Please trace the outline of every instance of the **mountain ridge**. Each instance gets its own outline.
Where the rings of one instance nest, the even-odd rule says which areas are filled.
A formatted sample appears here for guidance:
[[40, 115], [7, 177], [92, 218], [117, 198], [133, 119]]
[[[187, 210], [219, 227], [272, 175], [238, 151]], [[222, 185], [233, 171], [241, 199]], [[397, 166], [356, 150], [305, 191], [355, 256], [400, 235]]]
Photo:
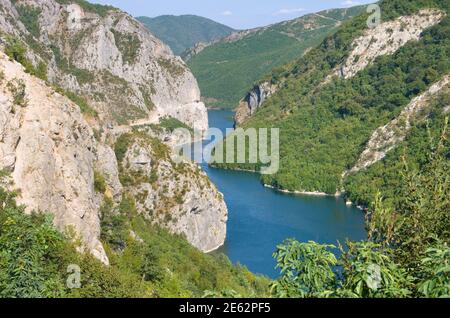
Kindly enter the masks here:
[[[382, 12], [386, 12], [382, 23], [372, 30], [367, 27], [368, 14], [356, 17], [304, 56], [285, 68], [273, 72], [265, 81], [279, 88], [251, 111], [251, 117], [241, 121], [242, 128], [277, 127], [281, 130], [280, 149], [281, 159], [280, 170], [276, 175], [262, 176], [263, 183], [286, 191], [317, 191], [332, 194], [346, 190], [342, 178], [343, 173], [354, 166], [373, 132], [396, 118], [412, 99], [424, 93], [431, 86], [448, 74], [448, 43], [445, 39], [448, 31], [448, 8], [443, 1], [418, 1], [411, 4], [406, 1], [382, 1], [381, 6]], [[254, 170], [253, 165], [235, 165], [242, 169]], [[253, 99], [254, 103], [261, 99], [259, 92]], [[224, 165], [230, 169], [234, 165]], [[356, 195], [351, 195], [355, 202]]]
[[[83, 1], [52, 0], [48, 2], [40, 0], [31, 2], [16, 1], [14, 6], [8, 5], [9, 1], [2, 6], [1, 30], [6, 34], [16, 38], [27, 50], [26, 54], [29, 61], [36, 67], [40, 65], [43, 75], [67, 91], [84, 98], [89, 105], [100, 114], [102, 124], [108, 122], [122, 124], [142, 119], [147, 119], [157, 122], [159, 118], [166, 116], [174, 117], [201, 130], [207, 129], [207, 121], [206, 109], [200, 101], [200, 93], [195, 78], [181, 59], [172, 55], [170, 49], [152, 34], [143, 25], [127, 14], [115, 8], [96, 5]], [[4, 38], [4, 44], [9, 41]], [[168, 80], [162, 82], [159, 78]]]
[[[209, 127], [205, 105], [200, 102], [200, 93], [194, 77], [182, 60], [171, 53], [170, 49], [131, 16], [115, 8], [91, 4], [82, 0], [3, 0], [0, 9], [0, 68], [3, 72], [0, 95], [0, 170], [8, 172], [12, 178], [7, 190], [18, 191], [17, 201], [26, 204], [30, 210], [43, 211], [54, 216], [54, 223], [62, 232], [71, 227], [82, 243], [82, 250], [89, 251], [105, 264], [109, 264], [107, 252], [101, 240], [103, 209], [107, 205], [110, 218], [125, 201], [148, 220], [165, 228], [174, 234], [184, 235], [193, 246], [206, 253], [224, 244], [226, 233], [227, 208], [219, 191], [195, 165], [189, 162], [174, 163], [169, 157], [170, 147], [163, 143], [177, 139], [159, 123], [169, 119], [180, 126], [203, 131]], [[173, 191], [159, 195], [163, 187], [170, 187]], [[125, 155], [127, 164], [121, 165]]]
[[152, 18], [143, 16], [136, 17], [136, 19], [142, 23], [154, 34], [160, 39], [170, 46], [175, 55], [179, 55], [187, 49], [194, 47], [197, 43], [204, 42], [210, 42], [224, 37], [235, 31], [234, 29], [210, 19], [195, 15], [188, 14], [184, 15], [163, 15]]
[[344, 21], [362, 12], [365, 7], [360, 6], [344, 9], [333, 9], [321, 11], [320, 15], [314, 14], [309, 14], [296, 19], [289, 20], [263, 27], [235, 32], [229, 36], [210, 45], [203, 43], [182, 55], [197, 79], [204, 99], [208, 107], [217, 108], [235, 108], [241, 99], [250, 88], [264, 76], [268, 75], [275, 68], [280, 67], [296, 59], [309, 49], [319, 44], [321, 40], [331, 33]]

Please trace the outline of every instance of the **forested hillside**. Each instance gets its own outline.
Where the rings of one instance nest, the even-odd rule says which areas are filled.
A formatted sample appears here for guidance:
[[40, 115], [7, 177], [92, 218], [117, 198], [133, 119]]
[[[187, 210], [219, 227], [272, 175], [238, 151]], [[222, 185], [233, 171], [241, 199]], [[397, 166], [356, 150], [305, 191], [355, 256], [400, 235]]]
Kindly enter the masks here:
[[445, 89], [432, 100], [426, 117], [416, 121], [406, 139], [393, 150], [387, 154], [385, 158], [370, 167], [359, 172], [351, 174], [346, 178], [344, 186], [346, 190], [347, 197], [352, 201], [360, 205], [369, 206], [378, 193], [381, 192], [388, 206], [395, 206], [400, 201], [406, 199], [400, 195], [403, 187], [404, 168], [415, 169], [422, 169], [425, 164], [429, 161], [431, 153], [436, 150], [436, 141], [444, 137], [441, 150], [444, 154], [444, 158], [450, 159], [449, 130], [444, 130], [449, 115], [450, 97], [450, 85], [447, 85]]
[[[450, 146], [449, 142], [450, 90], [450, 0], [380, 0], [382, 21], [375, 28], [368, 25], [369, 14], [364, 13], [341, 24], [341, 20], [365, 9], [333, 10], [241, 34], [207, 48], [191, 62], [204, 58], [211, 67], [199, 78], [211, 85], [210, 106], [228, 106], [256, 80], [267, 82], [277, 88], [243, 123], [242, 128], [280, 128], [280, 170], [274, 175], [262, 175], [262, 182], [279, 190], [339, 195], [359, 205], [366, 218], [367, 240], [326, 245], [315, 242], [300, 242], [286, 237], [273, 254], [281, 277], [275, 280], [253, 274], [243, 266], [234, 264], [216, 249], [225, 243], [228, 212], [223, 196], [198, 164], [187, 161], [175, 162], [169, 145], [181, 142], [174, 129], [207, 129], [208, 121], [195, 80], [183, 62], [136, 20], [115, 8], [91, 4], [83, 0], [2, 0], [0, 7], [0, 298], [152, 298], [235, 297], [350, 298], [450, 297]], [[257, 205], [251, 205], [251, 227], [259, 217], [262, 236], [280, 239], [271, 228], [277, 221], [263, 216]], [[259, 164], [214, 164], [221, 168], [259, 171]], [[262, 199], [243, 185], [235, 213], [242, 217], [240, 203], [252, 196]], [[349, 222], [330, 209], [331, 226]], [[314, 221], [306, 218], [298, 232], [310, 232]], [[296, 234], [293, 219], [283, 214], [290, 232]], [[274, 201], [267, 208], [280, 212], [285, 206]], [[248, 254], [254, 245], [236, 238]], [[267, 256], [251, 254], [256, 259]]]
[[196, 77], [208, 107], [235, 108], [239, 101], [252, 86], [264, 76], [269, 74], [272, 69], [296, 59], [302, 55], [309, 49], [319, 44], [324, 38], [335, 30], [344, 21], [362, 12], [362, 6], [348, 9], [340, 9], [323, 11], [316, 14], [309, 14], [297, 19], [276, 24], [267, 27], [239, 32], [207, 47], [187, 62]]
[[[342, 189], [342, 175], [353, 167], [375, 129], [384, 125], [396, 117], [414, 98], [426, 93], [430, 87], [449, 74], [450, 48], [450, 20], [448, 16], [449, 1], [410, 1], [392, 0], [380, 2], [383, 22], [379, 29], [369, 30], [366, 24], [367, 15], [363, 15], [342, 26], [337, 33], [324, 40], [321, 45], [296, 62], [293, 66], [273, 73], [272, 82], [283, 86], [278, 92], [266, 101], [256, 114], [245, 123], [243, 127], [276, 127], [281, 129], [280, 151], [281, 155], [280, 170], [277, 174], [263, 177], [263, 182], [278, 188], [288, 190], [325, 192], [332, 194]], [[414, 21], [416, 18], [426, 26], [417, 39], [412, 39], [389, 54], [377, 56], [378, 52], [394, 47], [397, 32], [405, 37], [403, 32], [417, 32], [421, 29], [403, 21]], [[346, 60], [358, 42], [367, 39], [368, 47], [361, 56], [354, 56], [352, 61]], [[343, 76], [331, 76], [339, 69], [346, 70], [342, 65], [350, 62], [351, 66], [362, 70], [351, 74], [350, 70]], [[365, 61], [370, 58], [372, 44], [375, 48], [373, 61]], [[239, 165], [240, 168], [255, 169], [254, 165]]]
[[186, 50], [196, 45], [197, 43], [202, 42], [208, 43], [225, 37], [234, 32], [234, 29], [206, 18], [193, 15], [184, 15], [178, 16], [164, 15], [153, 18], [145, 17], [137, 17], [137, 19], [145, 25], [154, 35], [160, 39], [170, 47], [175, 55], [179, 55]]

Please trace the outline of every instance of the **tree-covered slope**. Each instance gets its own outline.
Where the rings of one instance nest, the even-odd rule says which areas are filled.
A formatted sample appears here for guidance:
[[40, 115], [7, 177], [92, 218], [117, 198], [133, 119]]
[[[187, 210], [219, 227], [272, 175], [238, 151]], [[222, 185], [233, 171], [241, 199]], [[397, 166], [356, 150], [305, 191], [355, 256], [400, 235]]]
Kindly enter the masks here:
[[[279, 246], [275, 254], [278, 265], [282, 272], [282, 277], [274, 283], [272, 290], [276, 296], [308, 298], [314, 297], [387, 298], [417, 297], [422, 298], [450, 298], [450, 272], [448, 267], [450, 259], [450, 220], [449, 216], [450, 206], [450, 157], [448, 115], [450, 96], [448, 87], [431, 100], [431, 112], [426, 121], [422, 120], [416, 123], [406, 141], [396, 150], [389, 154], [384, 162], [369, 169], [369, 173], [362, 173], [347, 184], [351, 196], [364, 195], [371, 202], [367, 220], [368, 242], [346, 242], [346, 248], [318, 244], [313, 242], [304, 243], [288, 240]], [[334, 255], [339, 249], [342, 253], [338, 259]], [[340, 268], [338, 275], [335, 270], [336, 266]], [[378, 188], [377, 193], [369, 191]]]
[[[356, 18], [342, 26], [338, 32], [324, 40], [321, 45], [289, 67], [273, 74], [272, 80], [283, 87], [265, 103], [253, 117], [243, 127], [280, 127], [280, 169], [277, 174], [263, 176], [263, 182], [281, 189], [303, 191], [318, 191], [332, 193], [342, 189], [342, 174], [353, 167], [375, 129], [389, 123], [416, 97], [426, 93], [429, 88], [449, 73], [450, 49], [450, 20], [448, 16], [449, 1], [413, 1], [391, 0], [381, 2], [383, 24], [375, 31], [368, 29], [365, 15]], [[361, 64], [371, 51], [378, 52], [397, 43], [395, 25], [402, 32], [418, 32], [419, 37], [409, 41], [390, 54], [381, 55], [375, 58], [352, 77], [328, 76], [341, 68], [351, 54], [357, 39], [367, 40], [369, 47], [359, 58]], [[434, 18], [436, 23], [419, 31], [413, 21], [421, 21], [428, 25]], [[239, 165], [239, 168], [258, 169], [258, 165]], [[377, 35], [370, 32], [382, 32]], [[353, 61], [358, 62], [356, 55]], [[372, 44], [376, 49], [370, 49]]]
[[203, 17], [192, 15], [184, 15], [178, 16], [168, 15], [164, 15], [153, 18], [145, 17], [138, 17], [137, 19], [150, 29], [151, 32], [169, 46], [176, 55], [180, 55], [184, 51], [200, 42], [211, 42], [227, 36], [235, 31], [232, 28]]
[[366, 169], [350, 175], [345, 181], [346, 196], [355, 203], [368, 207], [380, 191], [388, 206], [397, 206], [399, 201], [407, 199], [402, 195], [402, 190], [406, 185], [404, 181], [404, 168], [420, 170], [430, 159], [430, 153], [436, 150], [437, 141], [442, 137], [443, 141], [440, 150], [447, 159], [447, 167], [450, 162], [450, 142], [449, 138], [450, 130], [445, 125], [449, 115], [450, 97], [450, 85], [447, 85], [446, 89], [432, 99], [428, 116], [416, 121], [406, 139], [393, 150], [382, 160]]
[[294, 60], [319, 43], [339, 26], [343, 21], [360, 13], [364, 8], [357, 7], [348, 9], [327, 10], [316, 14], [310, 14], [300, 18], [257, 29], [239, 32], [232, 35], [207, 47], [189, 60], [188, 64], [198, 81], [203, 95], [209, 107], [235, 108], [240, 100], [255, 82], [275, 68]]

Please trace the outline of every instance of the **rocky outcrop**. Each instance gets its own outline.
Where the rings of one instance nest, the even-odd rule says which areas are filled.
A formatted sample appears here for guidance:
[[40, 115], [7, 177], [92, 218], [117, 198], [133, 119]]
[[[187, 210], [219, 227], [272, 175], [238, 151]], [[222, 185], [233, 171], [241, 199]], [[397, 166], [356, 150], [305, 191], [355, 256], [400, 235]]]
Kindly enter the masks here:
[[170, 150], [158, 140], [145, 133], [129, 134], [129, 146], [122, 163], [123, 173], [130, 177], [126, 190], [136, 198], [137, 208], [147, 219], [168, 229], [173, 233], [184, 235], [191, 244], [204, 252], [209, 252], [215, 250], [224, 244], [226, 236], [226, 227], [228, 212], [222, 196], [200, 168], [196, 164], [189, 162], [176, 163], [171, 160]]
[[[27, 212], [38, 211], [52, 214], [56, 226], [62, 231], [72, 229], [80, 237], [83, 244], [80, 249], [89, 251], [106, 265], [110, 262], [99, 239], [101, 231], [99, 213], [103, 195], [119, 203], [125, 193], [136, 200], [139, 212], [152, 222], [184, 236], [194, 246], [205, 252], [209, 252], [223, 245], [226, 237], [227, 208], [222, 196], [200, 168], [196, 164], [188, 162], [176, 163], [171, 159], [170, 148], [157, 138], [163, 138], [169, 144], [180, 142], [180, 137], [162, 128], [146, 125], [142, 128], [126, 126], [119, 130], [117, 126], [107, 133], [109, 137], [97, 141], [92, 130], [77, 105], [47, 86], [45, 82], [25, 73], [23, 66], [10, 60], [4, 53], [0, 52], [0, 170], [10, 171], [12, 182], [1, 184], [19, 192], [18, 202], [28, 207]], [[107, 143], [114, 144], [118, 138], [129, 138], [126, 153], [119, 166], [115, 153]], [[97, 174], [103, 177], [107, 187], [105, 193], [96, 193], [94, 178]]]
[[371, 166], [385, 157], [389, 151], [393, 149], [405, 139], [414, 122], [418, 119], [427, 115], [426, 111], [429, 106], [432, 99], [438, 93], [445, 91], [450, 93], [450, 76], [445, 76], [442, 80], [434, 84], [423, 94], [413, 99], [405, 109], [401, 112], [399, 116], [386, 125], [377, 129], [372, 135], [360, 157], [353, 168], [345, 173], [344, 177], [351, 173], [355, 173]]
[[245, 98], [240, 101], [239, 105], [236, 110], [235, 121], [236, 125], [239, 125], [243, 123], [257, 111], [257, 109], [261, 107], [265, 100], [275, 93], [277, 89], [277, 86], [267, 82], [257, 85], [247, 94]]
[[[158, 117], [171, 116], [199, 130], [205, 130], [208, 126], [206, 107], [200, 100], [200, 93], [196, 80], [182, 60], [174, 56], [168, 47], [151, 34], [146, 27], [127, 14], [111, 7], [79, 5], [76, 1], [38, 0], [2, 0], [0, 10], [0, 31], [21, 39], [27, 47], [30, 60], [36, 65], [40, 62], [47, 64], [47, 74], [50, 81], [86, 98], [91, 106], [97, 110], [101, 121], [123, 124], [142, 119]], [[37, 21], [22, 19], [25, 12], [39, 12]]]
[[95, 168], [105, 179], [107, 185], [106, 196], [118, 202], [121, 200], [123, 189], [122, 185], [120, 181], [119, 176], [118, 165], [115, 153], [113, 149], [107, 145], [99, 143], [97, 147], [97, 155], [98, 159], [95, 164]]
[[92, 130], [83, 117], [78, 106], [46, 85], [43, 81], [26, 74], [22, 66], [15, 62], [11, 62], [5, 54], [0, 51], [0, 170], [5, 169], [11, 173], [14, 189], [18, 190], [20, 203], [28, 207], [27, 213], [34, 210], [53, 213], [55, 225], [62, 230], [72, 229], [81, 236], [85, 248], [104, 263], [108, 265], [108, 259], [99, 238], [100, 234], [100, 223], [98, 213], [99, 201], [94, 189], [94, 166], [97, 156], [97, 144]]
[[367, 29], [364, 34], [353, 41], [352, 45], [352, 49], [346, 61], [333, 72], [325, 81], [326, 84], [335, 76], [348, 79], [354, 76], [374, 61], [377, 57], [394, 53], [408, 42], [419, 40], [421, 35], [424, 30], [438, 23], [445, 17], [445, 13], [441, 11], [428, 9], [419, 11], [417, 14], [409, 16], [403, 16], [391, 21], [382, 23], [373, 29]]

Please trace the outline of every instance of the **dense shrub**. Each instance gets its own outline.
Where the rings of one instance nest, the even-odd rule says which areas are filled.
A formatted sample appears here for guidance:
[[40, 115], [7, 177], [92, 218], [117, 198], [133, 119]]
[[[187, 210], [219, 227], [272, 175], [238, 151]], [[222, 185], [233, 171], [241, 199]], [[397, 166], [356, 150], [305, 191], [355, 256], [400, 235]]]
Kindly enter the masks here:
[[115, 41], [118, 48], [122, 55], [123, 62], [129, 64], [133, 64], [138, 56], [141, 46], [141, 41], [136, 35], [132, 34], [128, 34], [122, 33], [113, 29], [111, 30], [114, 35]]
[[103, 194], [106, 192], [107, 188], [106, 180], [102, 174], [96, 170], [94, 172], [94, 187], [96, 191], [102, 194]]
[[80, 5], [80, 7], [89, 12], [95, 13], [103, 17], [105, 16], [111, 11], [117, 10], [114, 6], [96, 4], [83, 0], [57, 0], [55, 1], [63, 5], [69, 5], [75, 3], [79, 5]]
[[[16, 205], [13, 194], [0, 189], [0, 297], [38, 298], [45, 297], [122, 297], [145, 296], [144, 290], [140, 288], [140, 280], [135, 280], [130, 282], [129, 278], [112, 268], [108, 268], [88, 254], [79, 254], [76, 250], [77, 245], [53, 227], [52, 219], [49, 215], [39, 214], [25, 215], [24, 208]], [[68, 289], [66, 282], [69, 277], [68, 269], [73, 263], [81, 268], [81, 289]]]

